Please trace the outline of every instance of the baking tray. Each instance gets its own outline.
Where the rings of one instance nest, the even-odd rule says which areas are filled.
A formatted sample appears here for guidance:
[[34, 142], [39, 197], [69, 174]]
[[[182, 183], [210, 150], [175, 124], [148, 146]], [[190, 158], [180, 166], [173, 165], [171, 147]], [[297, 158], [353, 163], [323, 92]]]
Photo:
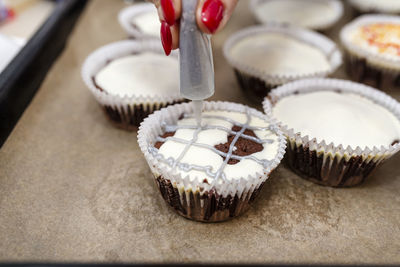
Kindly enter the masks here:
[[28, 105], [35, 94], [46, 75], [52, 64], [64, 48], [69, 34], [86, 4], [87, 0], [58, 0], [53, 12], [45, 22], [4, 70], [0, 75], [0, 148], [5, 141], [25, 109]]

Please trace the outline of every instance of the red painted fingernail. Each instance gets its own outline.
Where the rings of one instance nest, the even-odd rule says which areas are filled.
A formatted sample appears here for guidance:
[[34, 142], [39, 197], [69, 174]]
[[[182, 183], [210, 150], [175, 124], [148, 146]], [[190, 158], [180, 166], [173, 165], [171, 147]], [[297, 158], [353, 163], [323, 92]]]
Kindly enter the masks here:
[[174, 25], [175, 21], [175, 12], [172, 0], [161, 0], [161, 7], [163, 11], [165, 21], [170, 25]]
[[172, 36], [171, 32], [170, 27], [167, 23], [163, 21], [161, 24], [160, 34], [161, 36], [161, 40], [165, 53], [168, 56], [170, 54], [172, 47]]
[[7, 11], [9, 18], [14, 18], [15, 17], [15, 13], [13, 9], [9, 8], [11, 9], [8, 9]]
[[214, 33], [218, 28], [221, 21], [223, 17], [224, 10], [224, 6], [222, 2], [219, 0], [207, 0], [204, 4], [202, 10], [201, 16], [201, 20], [211, 33]]

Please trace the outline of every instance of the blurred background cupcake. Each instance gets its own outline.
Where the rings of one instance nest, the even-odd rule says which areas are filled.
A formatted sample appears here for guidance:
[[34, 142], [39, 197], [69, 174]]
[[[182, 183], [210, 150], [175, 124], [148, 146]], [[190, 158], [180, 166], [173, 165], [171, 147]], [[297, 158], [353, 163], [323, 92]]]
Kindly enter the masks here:
[[337, 0], [259, 0], [250, 0], [250, 9], [258, 22], [264, 24], [273, 22], [278, 23], [285, 23], [320, 31], [329, 29], [343, 16], [343, 5], [341, 1]]
[[345, 26], [340, 33], [340, 38], [346, 53], [346, 69], [349, 76], [356, 81], [366, 83], [381, 89], [400, 85], [400, 17], [396, 16], [380, 15], [364, 15], [357, 18]]
[[96, 99], [101, 105], [110, 119], [117, 126], [126, 129], [136, 129], [142, 120], [155, 110], [159, 109], [168, 105], [184, 101], [184, 100], [179, 94], [179, 69], [177, 55], [175, 54], [169, 57], [165, 56], [159, 41], [154, 40], [140, 41], [127, 40], [113, 43], [100, 48], [93, 52], [85, 61], [82, 68], [82, 75], [84, 82]]
[[396, 14], [400, 14], [400, 1], [396, 0], [349, 0], [350, 5], [351, 4], [358, 14], [371, 13], [377, 13]]
[[237, 32], [228, 38], [224, 45], [224, 54], [226, 59], [234, 69], [236, 77], [242, 89], [255, 99], [260, 100], [273, 88], [288, 82], [304, 78], [319, 77], [324, 77], [333, 73], [342, 63], [341, 53], [334, 42], [321, 34], [309, 30], [281, 24], [271, 24], [267, 25], [248, 27]]
[[121, 26], [130, 38], [138, 39], [143, 38], [153, 38], [160, 39], [160, 23], [157, 11], [155, 7], [152, 3], [138, 3], [127, 7], [121, 10], [118, 16], [118, 20]]

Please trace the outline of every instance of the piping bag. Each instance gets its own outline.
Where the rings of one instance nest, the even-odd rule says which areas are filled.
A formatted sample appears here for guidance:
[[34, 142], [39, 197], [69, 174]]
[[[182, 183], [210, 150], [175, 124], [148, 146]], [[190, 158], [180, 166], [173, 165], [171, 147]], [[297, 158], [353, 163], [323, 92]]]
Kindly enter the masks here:
[[214, 70], [210, 36], [201, 32], [198, 27], [196, 21], [196, 16], [197, 0], [182, 0], [182, 14], [180, 22], [179, 58], [180, 66], [180, 93], [182, 97], [193, 101], [194, 113], [198, 126], [201, 126], [201, 113], [204, 99], [208, 98], [214, 94], [215, 87], [214, 80]]

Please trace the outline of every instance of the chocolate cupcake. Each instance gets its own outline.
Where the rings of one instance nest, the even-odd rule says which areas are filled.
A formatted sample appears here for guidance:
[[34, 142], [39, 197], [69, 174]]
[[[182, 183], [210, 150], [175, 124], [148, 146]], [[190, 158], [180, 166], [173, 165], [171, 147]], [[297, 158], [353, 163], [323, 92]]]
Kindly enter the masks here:
[[400, 17], [396, 16], [378, 15], [364, 15], [347, 24], [341, 31], [340, 38], [346, 52], [346, 68], [349, 75], [353, 80], [371, 85], [381, 89], [386, 87], [399, 86], [400, 82]]
[[327, 0], [323, 1], [315, 0], [252, 0], [250, 3], [250, 9], [259, 23], [267, 24], [272, 22], [279, 23], [285, 23], [320, 31], [326, 30], [333, 26], [343, 15], [343, 5], [341, 1], [337, 0]]
[[270, 90], [275, 87], [291, 81], [305, 78], [320, 77], [324, 77], [334, 72], [342, 64], [341, 53], [334, 43], [323, 35], [307, 30], [279, 24], [272, 24], [268, 25], [250, 27], [240, 31], [231, 36], [224, 45], [224, 54], [227, 60], [233, 67], [239, 83], [244, 91], [249, 93], [259, 99], [267, 95]]
[[84, 63], [82, 69], [82, 76], [85, 83], [102, 107], [107, 115], [116, 126], [129, 130], [136, 129], [144, 118], [154, 111], [170, 104], [178, 103], [184, 101], [179, 94], [179, 66], [176, 54], [171, 57], [166, 57], [163, 52], [161, 45], [158, 41], [137, 41], [127, 40], [110, 44], [100, 48], [91, 54]]
[[276, 168], [283, 157], [286, 143], [284, 137], [275, 123], [262, 113], [242, 105], [225, 102], [205, 102], [202, 115], [201, 127], [198, 125], [193, 115], [193, 103], [187, 103], [171, 106], [156, 112], [143, 121], [140, 127], [138, 135], [138, 143], [150, 167], [163, 198], [177, 213], [187, 218], [199, 221], [210, 222], [223, 221], [239, 215], [245, 211], [254, 200], [272, 171]]
[[118, 16], [118, 19], [121, 26], [125, 31], [129, 37], [136, 39], [154, 38], [159, 39], [160, 37], [160, 23], [157, 11], [155, 7], [152, 3], [141, 3], [132, 5], [121, 10]]
[[365, 13], [377, 13], [396, 14], [400, 14], [400, 1], [396, 0], [349, 0], [350, 4], [354, 7], [357, 12], [362, 14]]
[[272, 91], [264, 102], [264, 110], [280, 122], [282, 130], [288, 138], [288, 144], [286, 158], [289, 166], [297, 173], [307, 179], [319, 184], [336, 187], [346, 187], [358, 185], [364, 181], [376, 167], [400, 150], [400, 104], [396, 100], [385, 94], [368, 86], [348, 81], [333, 79], [308, 79], [286, 84]]

